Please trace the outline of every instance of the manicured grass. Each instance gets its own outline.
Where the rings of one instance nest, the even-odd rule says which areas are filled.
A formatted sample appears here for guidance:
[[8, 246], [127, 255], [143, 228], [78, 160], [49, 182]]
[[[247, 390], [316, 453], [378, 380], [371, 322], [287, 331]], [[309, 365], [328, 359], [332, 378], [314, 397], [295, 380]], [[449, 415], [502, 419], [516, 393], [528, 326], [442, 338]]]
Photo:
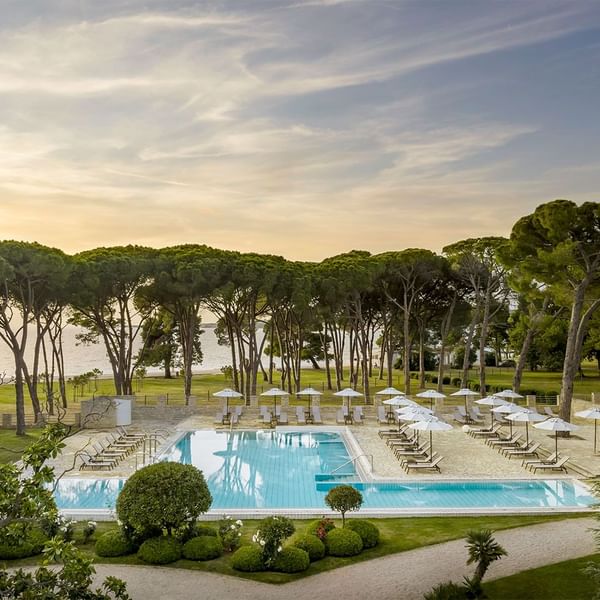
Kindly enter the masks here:
[[[246, 578], [268, 583], [284, 583], [340, 567], [421, 547], [464, 537], [469, 529], [488, 528], [495, 530], [506, 529], [571, 518], [578, 518], [582, 515], [516, 516], [463, 517], [437, 517], [369, 519], [380, 528], [381, 536], [379, 545], [355, 557], [347, 558], [327, 557], [312, 564], [306, 572], [292, 575], [268, 572], [256, 573], [241, 573], [231, 569], [229, 553], [216, 560], [204, 562], [181, 560], [168, 566], [171, 567], [205, 571]], [[98, 523], [98, 529], [90, 543], [82, 545], [79, 527], [76, 534], [79, 548], [99, 563], [140, 565], [145, 564], [134, 555], [116, 558], [100, 558], [94, 554], [94, 542], [98, 535], [115, 527], [115, 523]], [[245, 520], [243, 530], [242, 544], [250, 543], [258, 524], [257, 520]], [[9, 567], [38, 564], [39, 556], [29, 559], [17, 561], [5, 561]], [[295, 520], [296, 532], [303, 532], [309, 521], [303, 520]], [[336, 522], [337, 527], [341, 526], [341, 522]]]
[[[169, 394], [171, 403], [181, 403], [183, 399], [183, 378], [165, 379], [161, 377], [148, 377], [141, 381], [136, 381], [134, 390], [142, 403], [146, 396], [148, 403], [155, 403], [155, 396]], [[561, 373], [557, 372], [524, 372], [522, 389], [535, 389], [547, 392], [558, 392], [561, 385]], [[201, 401], [207, 401], [216, 390], [232, 385], [222, 374], [202, 374], [194, 376], [192, 392]], [[332, 391], [326, 391], [326, 375], [324, 370], [304, 369], [302, 373], [302, 386], [311, 386], [323, 391], [322, 404], [340, 404], [340, 399], [332, 396]], [[578, 379], [575, 384], [575, 393], [588, 394], [592, 392], [600, 392], [600, 376], [596, 368], [584, 368], [585, 377]], [[513, 370], [506, 368], [492, 368], [487, 369], [486, 382], [493, 386], [512, 387]], [[88, 399], [94, 393], [99, 394], [115, 395], [112, 379], [101, 379], [91, 383], [85, 391], [83, 397]], [[14, 387], [10, 385], [0, 386], [0, 411], [14, 412]], [[393, 371], [393, 385], [403, 390], [403, 377], [399, 371]], [[369, 381], [373, 388], [381, 389], [387, 385], [387, 379], [381, 380], [375, 376]], [[74, 398], [72, 386], [68, 385], [68, 399], [70, 405], [77, 406], [81, 397]], [[259, 380], [259, 393], [271, 387], [269, 383]], [[478, 381], [477, 370], [470, 370], [469, 378], [474, 382]], [[418, 381], [413, 379], [411, 383], [413, 392], [418, 392]], [[453, 370], [445, 375], [453, 377], [460, 377], [459, 371]], [[447, 384], [444, 389], [447, 394], [457, 389]], [[274, 385], [280, 385], [279, 374], [276, 374]], [[349, 381], [347, 377], [343, 385]], [[433, 383], [427, 387], [435, 387]], [[457, 402], [463, 401], [459, 398]]]
[[16, 436], [14, 431], [10, 430], [0, 430], [0, 463], [14, 462], [20, 459], [22, 452], [33, 442], [38, 438], [43, 429], [33, 428], [27, 431], [27, 435], [23, 436]]
[[521, 572], [517, 574], [485, 583], [483, 587], [490, 600], [588, 600], [593, 597], [596, 592], [595, 585], [591, 578], [581, 572], [591, 560], [600, 563], [600, 553], [585, 557]]

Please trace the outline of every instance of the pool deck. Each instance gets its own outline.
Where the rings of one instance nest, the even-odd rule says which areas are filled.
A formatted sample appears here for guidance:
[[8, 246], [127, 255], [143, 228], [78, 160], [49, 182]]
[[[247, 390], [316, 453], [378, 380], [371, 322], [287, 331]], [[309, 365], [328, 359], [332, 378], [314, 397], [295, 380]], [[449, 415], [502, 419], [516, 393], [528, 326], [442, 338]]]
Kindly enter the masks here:
[[[325, 416], [325, 425], [280, 427], [279, 430], [336, 431], [343, 434], [351, 457], [361, 456], [355, 465], [363, 480], [386, 482], [480, 480], [566, 479], [581, 478], [576, 474], [545, 472], [531, 473], [522, 467], [520, 459], [509, 460], [480, 440], [467, 435], [457, 423], [450, 432], [433, 432], [433, 449], [445, 458], [440, 464], [442, 473], [423, 472], [407, 474], [378, 434], [381, 427], [372, 417], [362, 425], [344, 427]], [[79, 471], [76, 452], [106, 436], [107, 431], [85, 430], [69, 438], [65, 450], [52, 464], [58, 474], [65, 472], [64, 477], [89, 478], [126, 478], [143, 466], [153, 461], [141, 448], [110, 471]], [[163, 420], [147, 420], [135, 426], [148, 433], [160, 432], [158, 454], [167, 448], [185, 432], [202, 429], [230, 430], [214, 425], [209, 416], [195, 415], [173, 423], [167, 423]], [[559, 439], [559, 451], [592, 472], [600, 474], [600, 456], [593, 456], [593, 425], [584, 424], [574, 437]], [[421, 509], [369, 510], [363, 508], [360, 512], [374, 516], [452, 514], [496, 514], [544, 512], [581, 512], [589, 509], [576, 508], [566, 509], [507, 509], [449, 509], [445, 511]], [[296, 517], [304, 517], [327, 514], [325, 510], [282, 511], [253, 509], [234, 513], [247, 518], [280, 512]], [[554, 451], [554, 437], [529, 426], [530, 439], [540, 441], [547, 451]], [[110, 511], [67, 511], [70, 516], [80, 518], [112, 518]], [[261, 422], [244, 417], [237, 429], [264, 429]], [[517, 425], [514, 430], [524, 433], [524, 427]], [[221, 517], [221, 510], [213, 516]]]

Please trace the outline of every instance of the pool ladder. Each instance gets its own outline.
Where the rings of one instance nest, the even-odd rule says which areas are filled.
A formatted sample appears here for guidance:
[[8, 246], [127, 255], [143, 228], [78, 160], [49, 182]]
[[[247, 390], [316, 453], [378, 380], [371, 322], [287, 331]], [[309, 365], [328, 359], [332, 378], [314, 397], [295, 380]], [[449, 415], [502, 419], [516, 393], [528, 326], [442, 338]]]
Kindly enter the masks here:
[[373, 455], [364, 453], [351, 458], [347, 461], [333, 470], [329, 475], [333, 475], [344, 467], [350, 464], [354, 465], [359, 458], [364, 457], [368, 458], [371, 466], [371, 473], [374, 469], [374, 464]]

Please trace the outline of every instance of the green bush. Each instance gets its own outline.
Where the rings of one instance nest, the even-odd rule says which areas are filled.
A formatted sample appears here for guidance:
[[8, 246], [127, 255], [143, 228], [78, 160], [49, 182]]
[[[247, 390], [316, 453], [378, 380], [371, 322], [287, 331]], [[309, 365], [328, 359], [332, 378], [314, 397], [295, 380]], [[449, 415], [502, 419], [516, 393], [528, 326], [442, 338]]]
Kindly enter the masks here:
[[309, 523], [306, 529], [307, 534], [312, 535], [316, 535], [322, 542], [329, 532], [335, 528], [335, 524], [333, 520], [328, 518], [323, 518], [323, 519], [312, 521]]
[[175, 538], [171, 536], [161, 536], [146, 540], [140, 547], [137, 554], [140, 559], [147, 563], [156, 565], [167, 564], [174, 562], [180, 559], [182, 550], [180, 542]]
[[47, 538], [44, 533], [37, 529], [31, 529], [19, 545], [12, 541], [4, 540], [0, 541], [0, 559], [6, 560], [19, 559], [35, 556], [41, 553], [46, 542]]
[[292, 546], [287, 546], [280, 551], [273, 562], [273, 570], [285, 573], [296, 573], [304, 571], [308, 569], [310, 565], [310, 560], [308, 552], [300, 548]]
[[121, 529], [109, 531], [99, 536], [95, 545], [95, 551], [98, 556], [105, 557], [114, 557], [123, 556], [134, 553], [137, 549], [131, 540], [127, 538]]
[[311, 562], [317, 561], [325, 556], [325, 545], [316, 535], [306, 534], [297, 537], [293, 542], [293, 546], [301, 549], [307, 552]]
[[363, 545], [363, 549], [374, 548], [378, 543], [380, 534], [378, 528], [370, 522], [362, 519], [351, 519], [346, 523], [346, 528], [356, 532], [361, 538]]
[[218, 537], [218, 533], [216, 528], [201, 524], [195, 524], [192, 529], [193, 533], [194, 533], [193, 537], [203, 536], [207, 536]]
[[328, 551], [331, 556], [345, 557], [358, 555], [363, 550], [363, 544], [359, 534], [347, 528], [331, 530], [326, 538], [326, 544]]
[[195, 520], [210, 508], [212, 498], [202, 472], [194, 466], [171, 462], [161, 462], [140, 469], [127, 480], [117, 499], [116, 507], [118, 518], [127, 530], [132, 530], [138, 537], [145, 538], [165, 529], [170, 534], [182, 529], [190, 522]]
[[192, 538], [183, 545], [183, 555], [186, 559], [200, 561], [211, 560], [220, 557], [223, 552], [223, 546], [221, 540], [217, 537], [209, 535], [203, 535]]
[[263, 562], [267, 567], [271, 567], [278, 553], [278, 548], [283, 545], [283, 541], [295, 532], [295, 527], [291, 519], [284, 516], [272, 516], [261, 520], [257, 531], [252, 540], [259, 543], [262, 547]]
[[464, 600], [467, 598], [466, 589], [463, 585], [450, 582], [446, 582], [436, 586], [429, 592], [424, 595], [424, 600]]
[[231, 565], [233, 569], [245, 572], [256, 572], [265, 570], [265, 566], [263, 561], [262, 550], [257, 546], [251, 545], [247, 545], [241, 547], [233, 553], [231, 560]]

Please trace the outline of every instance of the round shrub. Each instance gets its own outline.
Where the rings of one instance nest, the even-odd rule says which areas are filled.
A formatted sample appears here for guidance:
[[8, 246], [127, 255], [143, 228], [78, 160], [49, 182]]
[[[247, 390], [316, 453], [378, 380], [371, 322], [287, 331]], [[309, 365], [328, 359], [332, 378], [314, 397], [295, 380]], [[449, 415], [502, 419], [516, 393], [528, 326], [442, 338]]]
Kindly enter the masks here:
[[328, 518], [321, 519], [309, 522], [309, 523], [306, 529], [307, 534], [312, 535], [316, 535], [322, 542], [328, 533], [336, 527], [334, 521]]
[[172, 462], [161, 462], [140, 469], [127, 480], [117, 499], [116, 507], [118, 518], [126, 528], [135, 531], [138, 536], [147, 537], [154, 532], [166, 529], [170, 534], [197, 518], [211, 507], [212, 498], [202, 472], [192, 465], [188, 465]]
[[12, 541], [0, 541], [0, 559], [6, 560], [19, 559], [35, 556], [41, 553], [46, 542], [47, 538], [44, 533], [36, 529], [32, 529], [27, 534], [24, 540], [19, 545]]
[[236, 570], [246, 572], [256, 572], [265, 570], [261, 549], [257, 546], [249, 545], [241, 547], [233, 553], [231, 560], [232, 567]]
[[195, 524], [192, 529], [193, 533], [193, 537], [204, 536], [208, 536], [217, 537], [218, 535], [216, 528], [201, 524]]
[[273, 570], [285, 573], [295, 573], [307, 570], [310, 565], [310, 560], [308, 552], [300, 548], [292, 546], [286, 546], [278, 554], [273, 563]]
[[345, 528], [332, 530], [327, 536], [326, 541], [327, 548], [331, 556], [344, 557], [359, 555], [363, 548], [363, 544], [360, 535], [354, 531]]
[[308, 553], [310, 561], [313, 562], [322, 558], [325, 556], [325, 545], [316, 535], [306, 534], [297, 537], [293, 542], [294, 547], [302, 549]]
[[361, 519], [352, 519], [347, 522], [346, 527], [347, 528], [357, 533], [361, 538], [363, 545], [363, 549], [373, 548], [379, 543], [379, 530], [375, 525], [368, 521]]
[[221, 556], [223, 552], [223, 545], [218, 537], [207, 535], [202, 535], [191, 539], [183, 545], [183, 555], [186, 559], [198, 561], [212, 560]]
[[136, 548], [132, 541], [127, 538], [121, 530], [112, 530], [100, 535], [97, 540], [95, 546], [95, 551], [98, 556], [105, 557], [115, 557], [127, 555], [135, 552]]
[[169, 536], [161, 536], [146, 540], [140, 547], [137, 554], [140, 559], [147, 563], [157, 565], [168, 564], [176, 561], [181, 558], [181, 544], [176, 538]]

